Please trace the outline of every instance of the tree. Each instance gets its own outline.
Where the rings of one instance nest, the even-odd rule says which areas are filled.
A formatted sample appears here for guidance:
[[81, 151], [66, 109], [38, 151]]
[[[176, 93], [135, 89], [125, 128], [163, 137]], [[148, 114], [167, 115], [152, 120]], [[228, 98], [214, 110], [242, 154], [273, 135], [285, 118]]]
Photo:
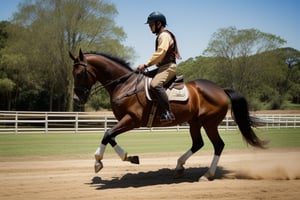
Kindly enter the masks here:
[[[114, 18], [117, 14], [117, 10], [113, 4], [97, 0], [36, 0], [32, 4], [27, 1], [19, 6], [19, 10], [14, 16], [10, 26], [6, 29], [8, 33], [8, 41], [1, 54], [8, 69], [16, 69], [9, 73], [9, 77], [16, 82], [16, 102], [35, 102], [36, 98], [40, 102], [36, 104], [45, 105], [40, 109], [55, 110], [72, 110], [73, 80], [71, 73], [72, 69], [72, 63], [68, 56], [68, 50], [76, 54], [80, 48], [86, 51], [102, 51], [116, 55], [126, 59], [134, 58], [134, 52], [132, 48], [123, 46], [122, 42], [126, 37], [126, 35], [121, 27], [117, 27], [114, 22]], [[16, 71], [20, 76], [21, 72], [24, 76], [19, 77], [15, 81], [15, 75]], [[13, 58], [19, 58], [13, 62], [17, 63], [13, 67], [11, 64]]]
[[290, 49], [284, 49], [284, 51], [283, 55], [284, 55], [286, 59], [284, 60], [286, 65], [285, 71], [285, 75], [283, 79], [278, 85], [279, 86], [280, 102], [281, 104], [285, 100], [287, 95], [291, 96], [291, 102], [295, 103], [299, 103], [300, 96], [300, 92], [299, 88], [300, 84], [300, 56], [299, 52], [289, 48]]
[[268, 73], [263, 66], [265, 63], [266, 58], [262, 56], [256, 58], [254, 55], [273, 50], [279, 47], [285, 43], [285, 41], [279, 37], [271, 34], [262, 32], [256, 29], [245, 29], [239, 30], [234, 27], [220, 29], [215, 33], [212, 36], [207, 48], [203, 53], [206, 55], [215, 57], [215, 61], [214, 70], [218, 73], [218, 77], [216, 77], [216, 81], [220, 83], [222, 86], [236, 89], [243, 93], [248, 98], [255, 96], [255, 91], [263, 82], [268, 80], [264, 79], [262, 75]]
[[212, 80], [213, 79], [212, 77], [214, 73], [211, 71], [212, 65], [212, 58], [209, 57], [199, 56], [198, 57], [192, 58], [187, 59], [187, 60], [180, 63], [179, 62], [177, 73], [179, 74], [183, 74], [185, 78], [185, 81], [189, 81], [194, 80], [199, 78], [204, 79], [208, 79]]
[[10, 23], [6, 21], [1, 21], [0, 24], [0, 49], [4, 48], [7, 40], [8, 36], [7, 32], [5, 30], [6, 26]]
[[[97, 111], [101, 109], [109, 109], [110, 107], [110, 100], [109, 93], [105, 90], [100, 90], [97, 95], [92, 95], [89, 101], [88, 102], [88, 106], [89, 106], [95, 110]], [[93, 89], [92, 93], [97, 91], [95, 91]]]
[[5, 109], [10, 110], [11, 104], [11, 98], [12, 92], [15, 86], [15, 83], [9, 79], [7, 78], [4, 78], [0, 79], [0, 88], [1, 88], [0, 92], [0, 96], [2, 100], [0, 105], [0, 109]]
[[[7, 75], [4, 69], [3, 64], [1, 61], [3, 59], [0, 59], [0, 89], [1, 87], [0, 94], [1, 103], [0, 105], [0, 109], [8, 109], [9, 111], [11, 104], [10, 105], [11, 100], [11, 95], [13, 90], [15, 86], [14, 82], [10, 79], [7, 78]], [[4, 21], [0, 22], [0, 49], [1, 49], [5, 47], [8, 36], [6, 30], [5, 32], [5, 28], [8, 24], [8, 22], [7, 21]]]

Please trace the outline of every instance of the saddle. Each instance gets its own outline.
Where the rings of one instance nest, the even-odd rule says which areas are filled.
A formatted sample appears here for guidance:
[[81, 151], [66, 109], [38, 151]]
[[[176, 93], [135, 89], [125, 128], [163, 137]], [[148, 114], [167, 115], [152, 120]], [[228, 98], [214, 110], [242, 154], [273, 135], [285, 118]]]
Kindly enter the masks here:
[[[168, 97], [169, 101], [187, 101], [189, 96], [187, 88], [184, 83], [184, 80], [183, 75], [179, 75], [170, 80], [164, 87], [166, 89], [166, 93]], [[145, 82], [145, 86], [146, 96], [148, 100], [152, 101], [152, 99], [150, 93], [150, 85], [152, 78], [147, 76]]]
[[[175, 77], [167, 83], [164, 87], [166, 89], [166, 93], [169, 101], [187, 101], [189, 97], [189, 94], [186, 86], [184, 83], [183, 75], [181, 75]], [[145, 89], [146, 97], [149, 101], [153, 101], [152, 100], [150, 93], [150, 84], [152, 80], [152, 78], [156, 75], [158, 68], [155, 70], [150, 70], [152, 71], [147, 70], [142, 73], [146, 76], [145, 81]], [[152, 127], [153, 121], [156, 115], [157, 107], [156, 105], [152, 105], [149, 115], [147, 125], [147, 127]]]

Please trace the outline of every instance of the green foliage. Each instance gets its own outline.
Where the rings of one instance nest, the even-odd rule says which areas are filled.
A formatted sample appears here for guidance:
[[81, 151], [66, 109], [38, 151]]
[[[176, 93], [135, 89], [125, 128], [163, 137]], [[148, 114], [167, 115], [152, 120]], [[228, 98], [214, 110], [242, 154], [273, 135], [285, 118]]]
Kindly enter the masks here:
[[[79, 1], [59, 0], [37, 0], [32, 3], [25, 1], [21, 6], [11, 22], [0, 22], [0, 77], [3, 87], [0, 97], [1, 102], [0, 109], [17, 110], [37, 110], [64, 111], [72, 109], [72, 100], [73, 90], [72, 63], [67, 54], [69, 50], [76, 54], [81, 47], [84, 51], [99, 51], [109, 53], [125, 59], [133, 59], [135, 55], [133, 49], [122, 44], [127, 35], [121, 27], [116, 26], [114, 18], [117, 14], [117, 10], [113, 4], [103, 1], [93, 0]], [[178, 74], [185, 75], [185, 82], [200, 78], [212, 80], [222, 87], [232, 88], [242, 92], [247, 99], [252, 110], [265, 109], [282, 109], [290, 107], [284, 102], [300, 103], [300, 51], [289, 48], [279, 48], [286, 42], [281, 38], [269, 33], [265, 33], [255, 29], [245, 29], [239, 30], [234, 27], [221, 28], [213, 34], [208, 46], [203, 55], [181, 62], [178, 66]], [[96, 110], [110, 108], [108, 95], [105, 90], [92, 96], [88, 103], [89, 108]], [[292, 59], [292, 66], [286, 63], [288, 58]]]
[[180, 63], [177, 70], [178, 74], [184, 74], [185, 80], [185, 81], [189, 81], [197, 79], [200, 77], [204, 79], [211, 79], [213, 73], [211, 69], [213, 64], [211, 61], [213, 61], [208, 57], [197, 57], [195, 58], [189, 58], [189, 59], [185, 61]]
[[102, 109], [110, 109], [110, 101], [108, 92], [104, 90], [102, 90], [102, 91], [96, 94], [92, 95], [88, 102], [88, 105], [94, 110], [98, 111]]
[[12, 91], [14, 90], [16, 84], [11, 80], [7, 78], [0, 78], [0, 89], [1, 87], [0, 94], [0, 99], [2, 99], [1, 103], [0, 104], [0, 109], [10, 109], [11, 103], [10, 105], [12, 95]]
[[242, 92], [245, 96], [249, 96], [256, 87], [258, 87], [257, 80], [261, 74], [265, 73], [262, 66], [264, 57], [253, 57], [256, 55], [273, 50], [286, 42], [284, 40], [271, 34], [264, 33], [254, 29], [247, 29], [239, 30], [234, 27], [220, 29], [215, 33], [214, 33], [205, 52], [206, 55], [214, 57], [216, 60], [215, 69], [222, 75], [216, 80], [226, 87], [234, 88]]
[[115, 25], [114, 18], [118, 13], [114, 5], [106, 1], [90, 0], [83, 1], [55, 0], [36, 0], [33, 2], [27, 1], [21, 4], [18, 11], [14, 16], [13, 20], [8, 23], [4, 24], [4, 31], [0, 31], [0, 47], [4, 46], [0, 53], [1, 59], [0, 68], [4, 68], [5, 76], [15, 83], [13, 109], [18, 110], [58, 110], [63, 111], [72, 109], [73, 84], [72, 69], [72, 63], [68, 56], [68, 51], [75, 53], [81, 48], [85, 51], [102, 51], [116, 55], [128, 59], [135, 57], [133, 48], [124, 46], [121, 42], [127, 37], [122, 28]]
[[14, 87], [15, 87], [15, 83], [11, 80], [7, 78], [3, 78], [5, 79], [0, 79], [0, 89], [1, 87], [0, 93], [8, 93], [12, 91], [13, 91]]
[[286, 101], [282, 104], [284, 104], [283, 107], [284, 105], [284, 109], [291, 110], [300, 110], [300, 103], [291, 103], [290, 101]]
[[5, 30], [5, 29], [8, 24], [8, 22], [6, 21], [1, 21], [0, 24], [0, 49], [5, 47], [7, 38], [8, 38], [8, 35], [6, 31]]
[[[254, 110], [261, 109], [280, 109], [284, 108], [283, 103], [286, 99], [295, 102], [299, 102], [300, 68], [299, 70], [300, 60], [300, 52], [294, 49], [288, 48], [278, 48], [286, 42], [279, 37], [271, 34], [265, 33], [255, 29], [247, 29], [239, 30], [234, 27], [220, 29], [220, 30], [213, 34], [208, 46], [204, 53], [208, 57], [200, 56], [202, 57], [191, 58], [186, 61], [179, 64], [178, 72], [185, 75], [186, 80], [190, 80], [199, 78], [203, 78], [211, 80], [223, 87], [232, 88], [241, 92], [247, 99], [250, 104], [250, 108]], [[287, 59], [294, 61], [292, 66], [286, 64]]]
[[[295, 104], [299, 104], [300, 106], [300, 83], [296, 82], [298, 83], [293, 84], [293, 85], [289, 91], [290, 95], [290, 101]], [[300, 69], [298, 73], [298, 74], [300, 73]], [[300, 76], [299, 79], [297, 80], [300, 80]]]

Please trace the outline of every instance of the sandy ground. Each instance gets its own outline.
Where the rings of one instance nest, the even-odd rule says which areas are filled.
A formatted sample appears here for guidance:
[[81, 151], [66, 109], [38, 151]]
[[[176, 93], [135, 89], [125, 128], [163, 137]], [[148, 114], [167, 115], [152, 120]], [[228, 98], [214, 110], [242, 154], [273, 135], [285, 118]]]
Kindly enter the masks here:
[[211, 181], [198, 181], [199, 177], [204, 174], [213, 156], [208, 153], [199, 152], [188, 160], [186, 164], [185, 176], [179, 179], [173, 178], [176, 161], [180, 154], [175, 153], [171, 155], [165, 154], [156, 155], [152, 154], [140, 154], [140, 165], [134, 165], [127, 162], [123, 162], [114, 155], [107, 155], [103, 161], [104, 167], [97, 175], [93, 171], [93, 160], [92, 155], [79, 156], [79, 158], [59, 158], [55, 157], [39, 158], [0, 158], [0, 200], [13, 199], [122, 199], [128, 200], [145, 199], [218, 199], [226, 200], [239, 199], [263, 199], [282, 200], [289, 199], [293, 200], [300, 199], [300, 149], [292, 149], [288, 150], [267, 150], [261, 151], [245, 150], [241, 152], [231, 151], [225, 151], [220, 161], [215, 180]]

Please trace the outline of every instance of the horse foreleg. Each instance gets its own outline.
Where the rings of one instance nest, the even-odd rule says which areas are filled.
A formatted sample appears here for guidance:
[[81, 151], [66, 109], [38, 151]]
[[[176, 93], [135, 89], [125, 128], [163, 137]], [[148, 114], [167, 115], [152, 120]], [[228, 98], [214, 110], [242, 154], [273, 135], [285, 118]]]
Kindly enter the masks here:
[[96, 150], [94, 154], [95, 159], [95, 163], [94, 167], [95, 173], [99, 172], [103, 167], [103, 164], [101, 160], [102, 160], [105, 152], [106, 146], [108, 143], [112, 144], [116, 143], [114, 139], [115, 138], [110, 137], [110, 134], [108, 130], [107, 132], [105, 132], [104, 136], [99, 146]]
[[96, 150], [94, 155], [95, 157], [95, 163], [94, 167], [95, 173], [99, 172], [103, 167], [103, 165], [101, 161], [103, 158], [104, 153], [106, 148], [106, 145], [102, 144], [100, 144], [100, 145]]
[[[101, 143], [100, 147], [98, 147], [95, 153], [95, 166], [94, 164], [95, 173], [99, 172], [103, 167], [102, 161], [103, 157], [106, 147], [107, 146], [102, 143]], [[131, 157], [127, 157], [127, 152], [122, 149], [117, 143], [115, 146], [113, 146], [114, 149], [117, 154], [118, 154], [122, 161], [131, 161]]]
[[106, 147], [108, 143], [112, 146], [115, 151], [123, 161], [128, 161], [132, 163], [139, 164], [139, 160], [137, 156], [127, 156], [127, 152], [120, 147], [117, 143], [115, 139], [116, 136], [122, 133], [132, 129], [134, 128], [134, 124], [132, 118], [128, 115], [126, 115], [112, 128], [105, 133], [102, 140], [100, 145], [97, 149], [95, 153], [95, 171], [96, 173], [100, 171], [103, 167], [103, 165], [101, 161], [103, 158]]
[[128, 161], [135, 164], [139, 164], [139, 157], [137, 156], [127, 156], [127, 152], [121, 148], [117, 143], [113, 148], [114, 148], [115, 152], [118, 154], [122, 161]]

